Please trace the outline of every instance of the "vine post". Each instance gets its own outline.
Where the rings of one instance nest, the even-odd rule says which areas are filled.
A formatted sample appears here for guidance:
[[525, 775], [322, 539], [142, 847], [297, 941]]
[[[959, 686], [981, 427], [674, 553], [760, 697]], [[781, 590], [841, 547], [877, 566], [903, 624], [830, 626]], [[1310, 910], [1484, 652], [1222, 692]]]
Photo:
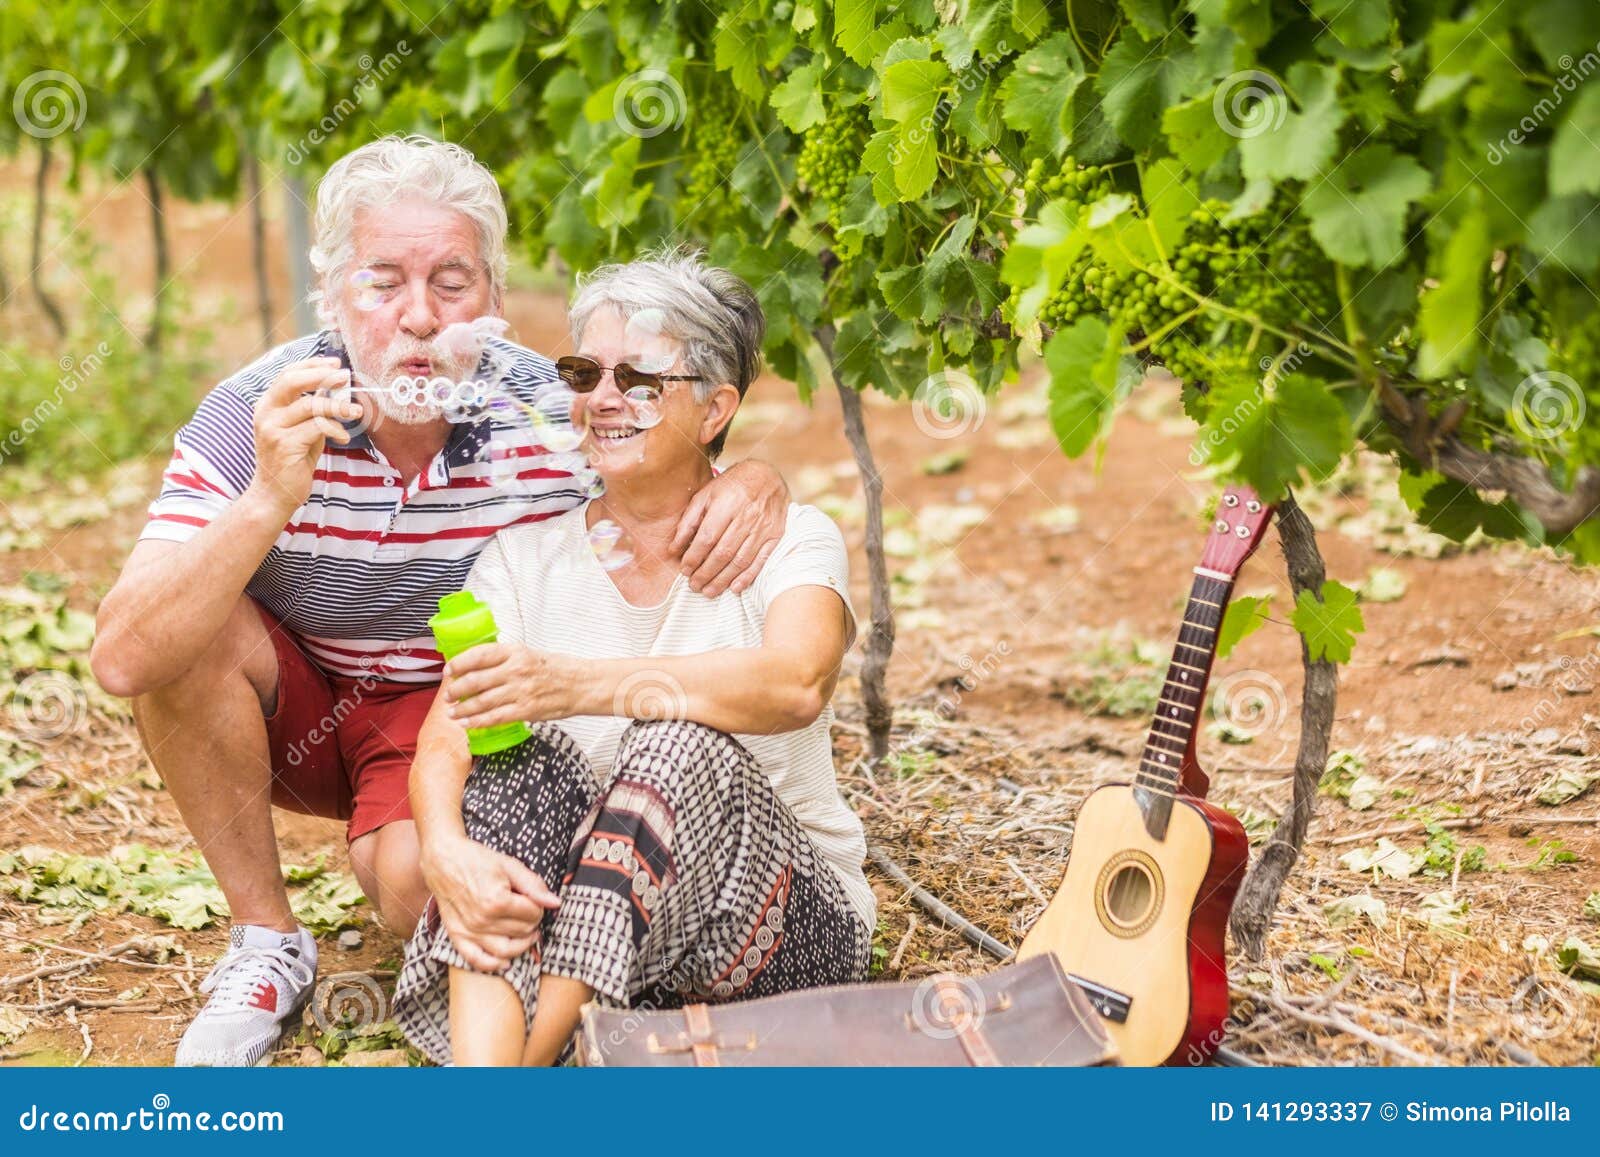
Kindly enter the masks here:
[[884, 538], [882, 479], [870, 445], [860, 391], [845, 381], [834, 355], [834, 333], [831, 326], [821, 326], [815, 336], [829, 366], [839, 394], [845, 434], [852, 450], [865, 499], [865, 549], [868, 561], [871, 605], [870, 627], [863, 648], [863, 660], [860, 680], [872, 761], [881, 761], [888, 753], [894, 710], [887, 691], [886, 676], [896, 635]]
[[[1328, 760], [1338, 687], [1338, 666], [1326, 657], [1313, 659], [1305, 638], [1300, 638], [1304, 677], [1299, 740], [1292, 780], [1292, 797], [1289, 809], [1249, 869], [1234, 905], [1229, 927], [1249, 959], [1261, 960], [1283, 885], [1297, 861], [1314, 811], [1319, 782]], [[1325, 578], [1325, 569], [1311, 521], [1290, 494], [1277, 507], [1277, 523], [1291, 588], [1297, 599], [1304, 593], [1319, 599]]]

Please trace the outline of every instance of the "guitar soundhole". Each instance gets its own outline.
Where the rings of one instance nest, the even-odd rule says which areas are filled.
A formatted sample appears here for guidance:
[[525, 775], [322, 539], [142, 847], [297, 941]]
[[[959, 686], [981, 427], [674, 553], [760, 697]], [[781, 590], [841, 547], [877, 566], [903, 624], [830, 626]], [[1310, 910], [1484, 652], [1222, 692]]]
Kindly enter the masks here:
[[1149, 911], [1154, 894], [1153, 882], [1142, 865], [1130, 864], [1120, 869], [1113, 878], [1108, 891], [1107, 908], [1113, 920], [1124, 926], [1136, 926]]
[[1100, 873], [1096, 904], [1100, 918], [1107, 930], [1120, 937], [1129, 938], [1141, 935], [1153, 925], [1160, 909], [1164, 888], [1159, 868], [1152, 858], [1140, 851], [1126, 850], [1109, 860]]

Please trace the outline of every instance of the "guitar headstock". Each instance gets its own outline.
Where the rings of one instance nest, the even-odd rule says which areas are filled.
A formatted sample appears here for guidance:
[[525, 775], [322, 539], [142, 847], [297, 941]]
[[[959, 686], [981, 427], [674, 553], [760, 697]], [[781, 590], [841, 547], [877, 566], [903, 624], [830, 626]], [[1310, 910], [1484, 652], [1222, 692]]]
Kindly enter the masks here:
[[1229, 486], [1218, 501], [1215, 517], [1205, 545], [1201, 563], [1201, 567], [1233, 577], [1258, 547], [1274, 508], [1260, 501], [1254, 490], [1244, 486]]

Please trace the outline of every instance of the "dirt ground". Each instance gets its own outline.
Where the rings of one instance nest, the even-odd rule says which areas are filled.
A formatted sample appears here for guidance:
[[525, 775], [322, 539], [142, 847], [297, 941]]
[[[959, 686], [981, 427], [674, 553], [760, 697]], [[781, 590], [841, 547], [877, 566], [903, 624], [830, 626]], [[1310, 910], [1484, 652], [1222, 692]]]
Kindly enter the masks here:
[[[1457, 548], [1402, 527], [1391, 476], [1373, 461], [1301, 497], [1317, 525], [1330, 576], [1356, 587], [1378, 568], [1388, 589], [1363, 605], [1366, 628], [1341, 676], [1334, 750], [1354, 753], [1373, 803], [1323, 795], [1261, 961], [1230, 955], [1235, 1003], [1228, 1048], [1261, 1063], [1596, 1063], [1600, 1058], [1600, 998], [1559, 968], [1558, 949], [1571, 937], [1600, 942], [1600, 913], [1584, 915], [1585, 899], [1600, 890], [1600, 808], [1594, 791], [1555, 806], [1535, 801], [1551, 776], [1600, 771], [1600, 635], [1576, 633], [1600, 624], [1600, 577], [1523, 548]], [[872, 400], [867, 418], [885, 481], [900, 632], [889, 682], [899, 712], [891, 765], [870, 775], [856, 759], [864, 738], [854, 655], [837, 692], [840, 778], [879, 850], [1005, 945], [1016, 945], [1061, 877], [1076, 807], [1095, 784], [1132, 776], [1149, 718], [1144, 697], [1163, 669], [1203, 538], [1204, 505], [1215, 488], [1190, 465], [1188, 433], [1169, 384], [1146, 382], [1118, 423], [1098, 472], [1092, 460], [1067, 461], [1050, 438], [1037, 374], [966, 413], [959, 437], [944, 438], [911, 406]], [[200, 999], [194, 991], [226, 939], [222, 925], [185, 933], [125, 912], [51, 925], [0, 888], [0, 1004], [26, 1008], [31, 1027], [0, 1051], [4, 1062], [165, 1064]], [[1298, 731], [1300, 652], [1275, 531], [1242, 575], [1236, 594], [1274, 594], [1270, 621], [1213, 672], [1219, 723], [1200, 741], [1214, 799], [1238, 811], [1260, 838], [1286, 805]], [[129, 724], [100, 712], [88, 724], [46, 747], [46, 763], [0, 799], [0, 852], [31, 845], [102, 854], [127, 842], [180, 850], [192, 846], [167, 795], [151, 786]], [[752, 390], [729, 441], [729, 460], [756, 455], [778, 465], [799, 500], [819, 504], [841, 521], [851, 545], [857, 612], [867, 611], [860, 490], [832, 396], [805, 407], [785, 383], [765, 378]], [[212, 317], [219, 368], [241, 364], [263, 348], [251, 305], [244, 215], [211, 205], [182, 211], [174, 236], [175, 266]], [[64, 578], [71, 605], [92, 611], [143, 523], [142, 499], [95, 521], [49, 532], [44, 547], [0, 553], [0, 586], [41, 570]], [[880, 905], [877, 964], [886, 978], [986, 969], [996, 963], [916, 906], [873, 864]], [[148, 269], [141, 196], [128, 189], [90, 192], [90, 228], [115, 242], [124, 269]], [[562, 301], [545, 290], [517, 289], [506, 304], [515, 337], [554, 354], [565, 348]], [[323, 972], [366, 973], [391, 986], [401, 942], [367, 915], [357, 951], [325, 942]], [[285, 861], [343, 860], [342, 825], [279, 813]], [[1339, 862], [1383, 836], [1408, 852], [1435, 851], [1428, 868], [1399, 878]], [[172, 937], [171, 952], [126, 952], [78, 972], [26, 975], [140, 937]], [[328, 1057], [310, 1028], [278, 1063], [315, 1063]], [[150, 494], [163, 464], [158, 457], [135, 471]]]

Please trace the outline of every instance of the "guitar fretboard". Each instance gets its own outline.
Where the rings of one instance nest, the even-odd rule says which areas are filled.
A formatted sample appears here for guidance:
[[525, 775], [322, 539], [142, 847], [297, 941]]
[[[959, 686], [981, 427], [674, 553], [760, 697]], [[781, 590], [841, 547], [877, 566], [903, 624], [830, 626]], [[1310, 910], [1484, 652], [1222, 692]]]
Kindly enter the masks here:
[[1206, 686], [1215, 655], [1216, 637], [1232, 587], [1232, 582], [1197, 573], [1191, 592], [1136, 778], [1137, 785], [1155, 793], [1175, 794], [1180, 784], [1183, 759], [1201, 719]]

